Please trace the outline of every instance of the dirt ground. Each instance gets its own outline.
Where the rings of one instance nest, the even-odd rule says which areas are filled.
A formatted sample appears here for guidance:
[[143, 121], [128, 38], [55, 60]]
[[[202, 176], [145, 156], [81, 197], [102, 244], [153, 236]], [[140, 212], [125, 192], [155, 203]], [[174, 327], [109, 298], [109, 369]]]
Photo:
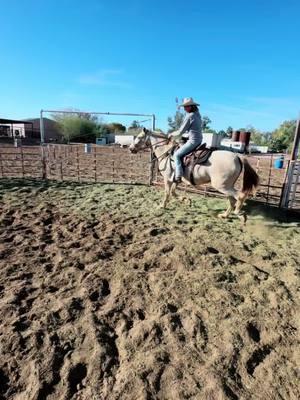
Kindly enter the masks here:
[[165, 212], [157, 208], [163, 194], [157, 189], [144, 186], [54, 183], [1, 179], [0, 184], [0, 324], [0, 399], [28, 400], [57, 399], [111, 400], [188, 399], [220, 400], [225, 399], [300, 399], [299, 255], [300, 223], [281, 214], [249, 204], [250, 217], [245, 229], [235, 217], [224, 222], [215, 215], [226, 206], [224, 200], [193, 197], [192, 207], [173, 201]]

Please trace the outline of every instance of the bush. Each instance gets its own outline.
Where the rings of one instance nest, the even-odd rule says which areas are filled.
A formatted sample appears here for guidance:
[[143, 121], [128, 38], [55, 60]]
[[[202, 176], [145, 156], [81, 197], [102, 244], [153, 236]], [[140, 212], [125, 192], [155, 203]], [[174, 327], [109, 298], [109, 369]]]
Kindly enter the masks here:
[[56, 121], [58, 122], [60, 129], [66, 142], [75, 142], [88, 143], [95, 142], [96, 137], [98, 136], [99, 128], [98, 124], [94, 121], [80, 116], [67, 114], [65, 115], [56, 117]]

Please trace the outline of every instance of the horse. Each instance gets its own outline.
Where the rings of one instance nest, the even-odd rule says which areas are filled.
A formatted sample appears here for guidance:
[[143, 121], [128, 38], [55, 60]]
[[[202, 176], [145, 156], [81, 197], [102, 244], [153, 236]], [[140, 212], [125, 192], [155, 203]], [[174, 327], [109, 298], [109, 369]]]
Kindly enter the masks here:
[[[227, 197], [229, 204], [227, 210], [217, 216], [226, 220], [234, 209], [234, 213], [245, 225], [247, 218], [246, 213], [241, 210], [245, 201], [250, 195], [255, 194], [259, 182], [259, 178], [257, 174], [245, 158], [240, 158], [237, 154], [230, 151], [222, 150], [215, 150], [204, 164], [195, 164], [193, 171], [193, 182], [191, 182], [191, 176], [189, 167], [185, 167], [183, 179], [185, 183], [197, 186], [210, 183], [212, 187]], [[129, 147], [130, 153], [136, 153], [146, 148], [150, 148], [158, 161], [158, 168], [164, 179], [165, 193], [161, 207], [165, 208], [171, 196], [177, 197], [175, 192], [177, 184], [173, 182], [174, 170], [174, 162], [172, 159], [172, 153], [174, 149], [174, 142], [171, 142], [163, 133], [148, 130], [144, 128], [138, 135]], [[242, 190], [237, 190], [234, 186], [243, 170]]]

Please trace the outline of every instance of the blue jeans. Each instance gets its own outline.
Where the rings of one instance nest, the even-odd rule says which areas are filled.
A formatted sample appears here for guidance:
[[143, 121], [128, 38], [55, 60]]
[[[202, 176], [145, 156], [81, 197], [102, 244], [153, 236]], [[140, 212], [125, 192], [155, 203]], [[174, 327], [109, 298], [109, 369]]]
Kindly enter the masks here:
[[184, 156], [190, 153], [197, 147], [201, 144], [201, 142], [197, 143], [192, 142], [188, 140], [185, 144], [180, 147], [174, 154], [175, 168], [175, 178], [178, 178], [183, 176], [183, 172], [182, 159]]

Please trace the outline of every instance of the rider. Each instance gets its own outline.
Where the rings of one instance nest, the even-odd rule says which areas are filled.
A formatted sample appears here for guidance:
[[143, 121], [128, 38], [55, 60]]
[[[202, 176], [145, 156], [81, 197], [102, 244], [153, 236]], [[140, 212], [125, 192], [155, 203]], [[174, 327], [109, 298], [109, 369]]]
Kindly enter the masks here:
[[191, 98], [185, 98], [180, 106], [183, 107], [187, 114], [179, 129], [169, 134], [169, 138], [174, 138], [179, 139], [186, 131], [188, 134], [188, 141], [183, 145], [174, 153], [175, 167], [175, 171], [174, 182], [180, 183], [183, 175], [183, 171], [182, 160], [184, 156], [190, 153], [197, 147], [201, 144], [202, 140], [202, 126], [201, 117], [197, 106], [200, 106]]

